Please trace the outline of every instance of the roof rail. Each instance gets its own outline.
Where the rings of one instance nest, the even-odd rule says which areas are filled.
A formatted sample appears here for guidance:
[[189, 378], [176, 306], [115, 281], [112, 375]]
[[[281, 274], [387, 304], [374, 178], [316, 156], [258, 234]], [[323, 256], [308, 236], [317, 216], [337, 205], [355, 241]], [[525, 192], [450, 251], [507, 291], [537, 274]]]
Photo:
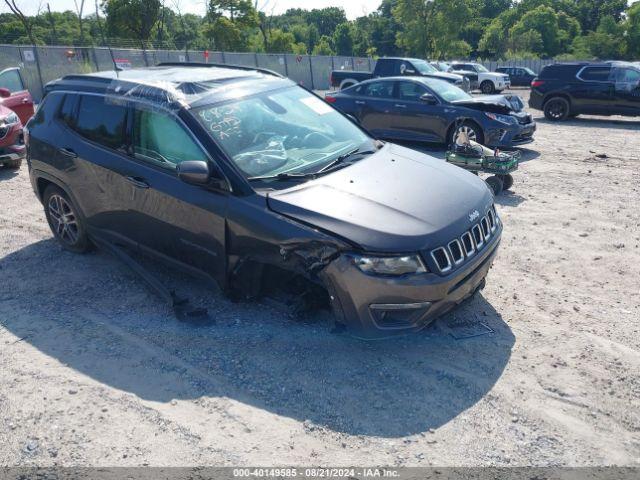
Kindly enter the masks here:
[[187, 67], [211, 67], [232, 69], [248, 71], [256, 71], [281, 78], [285, 78], [280, 74], [272, 70], [258, 67], [254, 67], [242, 65], [226, 64], [215, 63], [193, 62], [162, 62], [155, 65], [158, 66]]

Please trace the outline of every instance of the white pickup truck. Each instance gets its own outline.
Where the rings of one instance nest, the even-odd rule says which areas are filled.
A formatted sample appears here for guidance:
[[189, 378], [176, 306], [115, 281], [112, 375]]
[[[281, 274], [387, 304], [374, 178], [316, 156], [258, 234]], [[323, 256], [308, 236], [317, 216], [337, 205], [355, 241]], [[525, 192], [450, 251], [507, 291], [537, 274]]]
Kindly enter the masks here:
[[503, 90], [510, 87], [510, 79], [508, 75], [489, 71], [486, 67], [478, 63], [472, 62], [451, 62], [451, 67], [455, 70], [463, 70], [477, 73], [478, 77], [476, 86], [485, 94], [492, 94]]

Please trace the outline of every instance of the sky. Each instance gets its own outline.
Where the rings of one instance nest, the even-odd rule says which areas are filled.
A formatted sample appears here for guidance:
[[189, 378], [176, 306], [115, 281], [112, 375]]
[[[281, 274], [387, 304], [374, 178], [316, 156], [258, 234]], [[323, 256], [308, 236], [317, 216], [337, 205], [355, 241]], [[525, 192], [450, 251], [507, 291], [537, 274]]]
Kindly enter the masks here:
[[[258, 0], [258, 6], [266, 13], [280, 14], [291, 8], [303, 8], [307, 9], [328, 7], [332, 6], [343, 7], [349, 20], [351, 20], [376, 10], [381, 0], [314, 0], [310, 2], [306, 0]], [[52, 11], [63, 11], [68, 10], [75, 11], [74, 0], [16, 0], [16, 4], [27, 14], [32, 15], [36, 13], [40, 4], [41, 11], [45, 11], [48, 2]], [[181, 9], [184, 13], [204, 14], [206, 0], [165, 0], [166, 6], [172, 8], [176, 1], [178, 1]], [[95, 0], [85, 0], [85, 13], [92, 13], [95, 9]], [[0, 12], [10, 12], [4, 0], [0, 0]]]

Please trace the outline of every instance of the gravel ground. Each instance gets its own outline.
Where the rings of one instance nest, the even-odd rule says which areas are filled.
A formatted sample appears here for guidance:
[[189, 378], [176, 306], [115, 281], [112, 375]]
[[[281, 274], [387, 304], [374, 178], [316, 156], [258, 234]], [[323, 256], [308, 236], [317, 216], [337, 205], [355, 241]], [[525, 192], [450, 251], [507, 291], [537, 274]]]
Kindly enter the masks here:
[[[387, 341], [365, 342], [326, 331], [324, 313], [300, 319], [275, 302], [235, 304], [191, 278], [153, 266], [162, 280], [209, 309], [216, 324], [197, 326], [179, 322], [136, 276], [106, 253], [75, 255], [64, 251], [52, 240], [43, 212], [30, 187], [26, 165], [18, 172], [0, 170], [0, 441], [0, 465], [130, 466], [135, 465], [455, 465], [640, 465], [640, 121], [588, 117], [553, 125], [540, 118], [536, 141], [523, 150], [524, 159], [512, 190], [496, 199], [505, 227], [501, 250], [482, 294], [419, 334]], [[486, 334], [460, 339], [467, 333]], [[442, 149], [432, 152], [442, 159]]]

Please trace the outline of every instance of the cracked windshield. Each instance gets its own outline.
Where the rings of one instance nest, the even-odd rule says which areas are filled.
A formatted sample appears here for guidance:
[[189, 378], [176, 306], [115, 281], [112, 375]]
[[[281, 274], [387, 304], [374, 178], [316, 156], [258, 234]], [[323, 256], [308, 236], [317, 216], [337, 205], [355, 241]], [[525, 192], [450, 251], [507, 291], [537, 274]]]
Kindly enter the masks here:
[[301, 89], [295, 87], [202, 108], [195, 112], [197, 118], [248, 178], [275, 179], [291, 174], [303, 175], [316, 173], [345, 156], [361, 152], [368, 152], [374, 149], [373, 140], [342, 115], [320, 99]]

